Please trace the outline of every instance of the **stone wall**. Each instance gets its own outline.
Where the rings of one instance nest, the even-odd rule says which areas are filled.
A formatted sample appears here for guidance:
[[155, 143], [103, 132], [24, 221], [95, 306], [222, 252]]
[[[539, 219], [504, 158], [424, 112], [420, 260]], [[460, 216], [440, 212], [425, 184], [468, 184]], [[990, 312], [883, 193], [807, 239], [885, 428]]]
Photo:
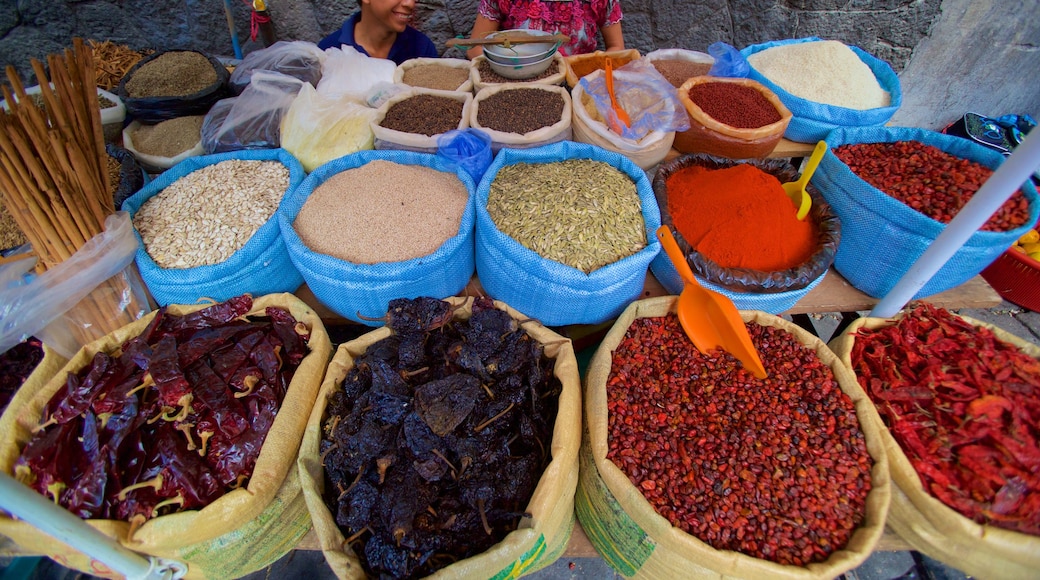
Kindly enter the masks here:
[[[889, 62], [901, 75], [905, 105], [896, 118], [900, 124], [939, 128], [969, 109], [985, 114], [1027, 113], [1040, 118], [1040, 84], [1035, 77], [1040, 68], [1040, 19], [1022, 16], [1040, 14], [1040, 0], [985, 2], [966, 0], [732, 0], [708, 3], [688, 0], [623, 0], [625, 45], [645, 53], [660, 48], [683, 48], [705, 51], [711, 43], [722, 40], [739, 48], [764, 41], [811, 36], [836, 39], [859, 47]], [[138, 49], [193, 48], [226, 58], [235, 55], [224, 4], [229, 4], [241, 52], [246, 54], [263, 46], [249, 38], [251, 10], [245, 0], [187, 0], [159, 2], [152, 0], [0, 0], [0, 63], [14, 66], [27, 84], [35, 84], [29, 61], [64, 50], [72, 36], [117, 42]], [[279, 39], [316, 41], [336, 29], [357, 6], [356, 1], [268, 0], [267, 4]], [[479, 0], [417, 0], [416, 25], [442, 47], [448, 38], [468, 35]], [[462, 56], [458, 49], [449, 49], [443, 56]]]

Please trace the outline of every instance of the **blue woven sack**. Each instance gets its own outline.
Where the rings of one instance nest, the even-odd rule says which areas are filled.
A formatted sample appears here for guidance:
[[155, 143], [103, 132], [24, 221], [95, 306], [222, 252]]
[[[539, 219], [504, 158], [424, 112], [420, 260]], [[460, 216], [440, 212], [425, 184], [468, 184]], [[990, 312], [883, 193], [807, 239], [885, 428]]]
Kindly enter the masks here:
[[[280, 211], [279, 223], [290, 256], [309, 288], [322, 303], [343, 317], [371, 326], [382, 325], [381, 321], [365, 320], [384, 316], [391, 299], [427, 296], [443, 299], [460, 293], [472, 278], [474, 270], [474, 251], [473, 242], [475, 222], [473, 203], [474, 182], [466, 171], [453, 162], [433, 154], [398, 150], [365, 150], [330, 161], [315, 169], [285, 201], [284, 211]], [[347, 170], [357, 168], [377, 159], [404, 165], [420, 165], [458, 176], [469, 192], [469, 201], [464, 211], [458, 233], [429, 255], [404, 261], [369, 264], [354, 263], [312, 250], [305, 245], [293, 227], [293, 223], [310, 194], [328, 179]]]
[[279, 161], [289, 169], [289, 184], [282, 202], [275, 214], [256, 231], [246, 244], [222, 263], [181, 269], [160, 267], [147, 252], [139, 233], [135, 230], [140, 246], [137, 252], [136, 261], [143, 280], [159, 305], [196, 303], [200, 298], [209, 298], [220, 301], [245, 293], [256, 295], [295, 291], [304, 281], [290, 259], [280, 232], [277, 216], [284, 206], [285, 200], [304, 179], [304, 169], [298, 160], [282, 148], [263, 150], [245, 150], [188, 158], [162, 173], [123, 203], [122, 208], [133, 216], [146, 201], [182, 177], [208, 166], [229, 160]]
[[[839, 160], [833, 150], [843, 144], [914, 141], [933, 146], [952, 155], [995, 169], [1005, 160], [1001, 154], [965, 139], [918, 128], [867, 127], [836, 130], [825, 138], [829, 148], [811, 180], [841, 220], [842, 234], [834, 266], [854, 287], [875, 298], [884, 297], [943, 230], [945, 225], [919, 212], [868, 184]], [[979, 273], [1035, 224], [1040, 213], [1040, 198], [1030, 182], [1022, 186], [1029, 203], [1030, 218], [1021, 227], [1002, 232], [981, 230], [975, 233], [915, 295], [915, 299], [942, 292], [965, 282]]]
[[[577, 324], [597, 324], [617, 317], [631, 301], [639, 297], [643, 289], [649, 263], [661, 249], [654, 233], [660, 224], [660, 215], [651, 184], [643, 170], [625, 156], [591, 145], [564, 141], [531, 149], [502, 149], [486, 172], [477, 191], [476, 269], [482, 285], [489, 295], [508, 304], [517, 310], [550, 326]], [[586, 274], [580, 270], [546, 258], [527, 248], [497, 228], [486, 209], [491, 185], [498, 172], [505, 166], [520, 163], [550, 163], [570, 159], [588, 159], [607, 163], [629, 176], [636, 185], [645, 224], [648, 245], [638, 252]]]
[[[901, 105], [902, 98], [899, 78], [889, 64], [854, 46], [848, 47], [872, 70], [880, 86], [890, 93], [890, 106], [864, 110], [860, 110], [814, 102], [795, 96], [781, 88], [750, 66], [747, 77], [761, 83], [771, 90], [791, 112], [793, 116], [783, 136], [793, 141], [814, 143], [825, 138], [830, 131], [838, 128], [883, 125], [888, 122]], [[746, 58], [758, 52], [781, 45], [820, 41], [816, 36], [806, 38], [774, 41], [748, 46], [740, 53]]]

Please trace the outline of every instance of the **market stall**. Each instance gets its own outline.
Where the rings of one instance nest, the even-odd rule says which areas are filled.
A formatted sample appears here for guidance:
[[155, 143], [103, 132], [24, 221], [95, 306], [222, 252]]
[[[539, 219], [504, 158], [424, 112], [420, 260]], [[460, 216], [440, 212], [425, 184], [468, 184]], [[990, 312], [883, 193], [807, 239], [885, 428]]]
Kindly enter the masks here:
[[[1007, 158], [956, 136], [886, 125], [901, 101], [898, 77], [883, 60], [840, 42], [793, 38], [744, 48], [744, 74], [718, 68], [707, 54], [675, 49], [562, 57], [555, 44], [470, 60], [424, 59], [398, 65], [344, 48], [321, 52], [307, 42], [279, 42], [230, 66], [203, 52], [179, 49], [132, 55], [76, 40], [68, 62], [53, 58], [36, 105], [14, 76], [5, 97], [0, 196], [41, 266], [12, 252], [0, 265], [14, 274], [2, 350], [39, 335], [42, 351], [0, 418], [0, 469], [101, 533], [74, 548], [54, 542], [27, 517], [0, 517], [0, 531], [22, 550], [106, 575], [135, 569], [134, 554], [172, 564], [165, 572], [176, 577], [238, 577], [264, 568], [293, 549], [321, 550], [338, 578], [454, 574], [461, 577], [519, 576], [566, 557], [600, 557], [624, 576], [666, 577], [680, 570], [703, 576], [826, 578], [852, 570], [876, 550], [918, 550], [982, 577], [1016, 578], [1036, 564], [1036, 431], [1028, 422], [1033, 403], [1016, 396], [1040, 385], [1033, 350], [1007, 346], [972, 321], [925, 319], [917, 300], [941, 311], [996, 306], [1002, 296], [978, 274], [1038, 223], [1040, 199], [1029, 179], [1040, 157], [1040, 133]], [[862, 359], [864, 328], [883, 328], [898, 313], [930, 332], [904, 341], [939, 345], [905, 364], [939, 359], [980, 332], [987, 348], [1011, 361], [939, 380], [927, 364], [905, 386]], [[740, 313], [739, 327], [765, 362], [766, 376], [748, 371], [725, 346], [696, 348], [680, 327], [676, 294], [697, 284]], [[955, 432], [909, 434], [901, 401], [933, 400], [957, 422], [986, 422], [986, 429], [952, 449]], [[108, 130], [97, 58], [122, 67], [103, 89], [126, 111], [122, 131]], [[943, 470], [934, 448], [943, 445], [945, 455], [989, 471], [981, 484]], [[672, 231], [690, 276], [670, 261], [654, 233]], [[834, 337], [818, 337], [808, 314], [839, 313]], [[944, 548], [946, 533], [972, 557]], [[996, 538], [972, 546], [972, 533]], [[105, 260], [79, 261], [92, 250]]]

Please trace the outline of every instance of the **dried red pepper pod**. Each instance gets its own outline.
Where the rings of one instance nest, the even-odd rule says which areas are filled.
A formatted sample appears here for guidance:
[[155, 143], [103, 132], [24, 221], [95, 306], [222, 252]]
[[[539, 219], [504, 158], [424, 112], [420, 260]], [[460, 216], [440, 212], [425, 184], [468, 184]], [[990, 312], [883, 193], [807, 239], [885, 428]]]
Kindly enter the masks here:
[[208, 366], [203, 361], [198, 361], [185, 369], [186, 377], [193, 387], [192, 391], [195, 397], [194, 409], [197, 413], [199, 408], [196, 404], [201, 403], [212, 415], [219, 430], [232, 438], [236, 437], [248, 428], [249, 424], [242, 403], [236, 399], [226, 383]]
[[178, 408], [189, 405], [191, 401], [191, 387], [184, 375], [178, 356], [178, 348], [176, 340], [173, 336], [167, 335], [154, 344], [152, 351], [147, 360], [147, 369], [159, 392], [159, 400], [161, 405]]
[[29, 442], [14, 466], [14, 472], [17, 479], [35, 490], [39, 493], [58, 502], [72, 479], [70, 475], [71, 463], [70, 458], [76, 457], [76, 452], [81, 446], [78, 440], [82, 432], [83, 422], [82, 416], [76, 416], [72, 420], [51, 426]]
[[211, 353], [209, 358], [211, 363], [211, 368], [223, 379], [229, 383], [233, 382], [232, 378], [236, 373], [249, 359], [250, 353], [262, 339], [265, 333], [259, 327], [252, 331], [238, 336], [235, 342]]
[[71, 373], [67, 376], [65, 388], [58, 390], [45, 407], [44, 416], [48, 419], [38, 428], [42, 428], [54, 423], [63, 424], [84, 413], [91, 405], [94, 399], [106, 385], [101, 381], [112, 364], [113, 359], [105, 353], [98, 352], [94, 357], [90, 366], [76, 374]]
[[311, 331], [302, 323], [297, 321], [292, 314], [283, 308], [275, 307], [267, 307], [266, 314], [272, 319], [275, 333], [282, 344], [283, 350], [283, 357], [289, 365], [297, 366], [309, 352], [307, 344]]
[[178, 334], [189, 331], [226, 324], [247, 314], [252, 308], [253, 300], [248, 294], [231, 298], [227, 301], [180, 316], [170, 316], [164, 317], [163, 322], [157, 327], [157, 332], [165, 333]]

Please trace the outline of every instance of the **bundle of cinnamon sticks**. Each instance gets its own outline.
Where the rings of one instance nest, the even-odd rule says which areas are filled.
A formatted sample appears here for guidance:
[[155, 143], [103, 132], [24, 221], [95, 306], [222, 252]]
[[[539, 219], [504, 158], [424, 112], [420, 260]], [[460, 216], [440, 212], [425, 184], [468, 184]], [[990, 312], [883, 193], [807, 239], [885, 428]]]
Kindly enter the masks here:
[[50, 268], [68, 258], [92, 237], [103, 231], [105, 218], [115, 211], [109, 187], [104, 136], [98, 107], [92, 54], [81, 39], [75, 39], [73, 49], [48, 57], [49, 79], [40, 61], [33, 59], [31, 63], [38, 79], [45, 108], [41, 109], [28, 97], [13, 66], [7, 66], [7, 76], [12, 88], [2, 87], [9, 112], [0, 116], [0, 187], [5, 205], [34, 248], [44, 268]]

